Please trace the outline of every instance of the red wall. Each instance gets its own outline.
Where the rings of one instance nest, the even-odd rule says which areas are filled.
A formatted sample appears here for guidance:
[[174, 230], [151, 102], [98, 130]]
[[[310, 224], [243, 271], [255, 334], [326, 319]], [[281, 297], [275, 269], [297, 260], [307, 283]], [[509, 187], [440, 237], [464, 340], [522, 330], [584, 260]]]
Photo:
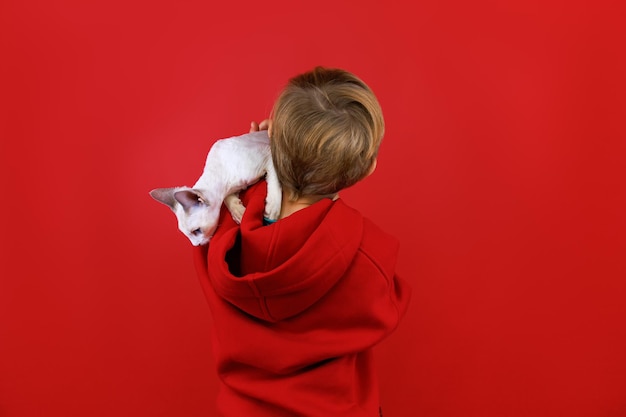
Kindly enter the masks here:
[[2, 196], [0, 306], [0, 417], [211, 416], [216, 388], [207, 329], [211, 319], [193, 269], [188, 241], [177, 230], [173, 214], [147, 196], [152, 187], [192, 184], [200, 173], [207, 150], [216, 138], [246, 132], [249, 121], [265, 118], [277, 93], [290, 76], [318, 65], [343, 67], [358, 74], [375, 89], [385, 111], [387, 130], [376, 174], [342, 196], [402, 241], [398, 270], [414, 287], [411, 307], [400, 329], [378, 349], [384, 416], [498, 416], [626, 416], [626, 127], [626, 66], [623, 21], [617, 2], [495, 1], [460, 2], [404, 1], [235, 2], [29, 1], [10, 0], [0, 3], [1, 101], [0, 187]]

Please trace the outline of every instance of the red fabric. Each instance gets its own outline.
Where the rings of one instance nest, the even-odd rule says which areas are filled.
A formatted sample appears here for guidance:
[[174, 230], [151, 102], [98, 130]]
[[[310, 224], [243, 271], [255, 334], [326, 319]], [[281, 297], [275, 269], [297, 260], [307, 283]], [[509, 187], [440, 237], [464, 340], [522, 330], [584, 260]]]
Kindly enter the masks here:
[[394, 272], [398, 243], [342, 201], [323, 200], [269, 226], [264, 226], [262, 218], [266, 188], [265, 182], [260, 182], [243, 194], [242, 199], [247, 208], [241, 226], [235, 224], [224, 209], [219, 227], [208, 247], [195, 247], [196, 268], [213, 314], [213, 342], [218, 372], [222, 384], [218, 400], [218, 409], [222, 416], [377, 416], [379, 404], [371, 348], [393, 331], [406, 310], [410, 291]]

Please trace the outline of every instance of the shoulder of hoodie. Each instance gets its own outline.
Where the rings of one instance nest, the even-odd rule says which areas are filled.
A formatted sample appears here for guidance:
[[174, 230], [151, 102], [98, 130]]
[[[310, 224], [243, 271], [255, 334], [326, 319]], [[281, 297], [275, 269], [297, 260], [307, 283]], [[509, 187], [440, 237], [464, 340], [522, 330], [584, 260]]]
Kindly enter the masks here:
[[382, 274], [389, 278], [393, 277], [399, 248], [399, 240], [383, 230], [370, 219], [364, 216], [357, 210], [349, 206], [344, 203], [344, 206], [358, 214], [361, 218], [363, 222], [363, 230], [361, 242], [358, 251], [359, 253], [373, 263]]

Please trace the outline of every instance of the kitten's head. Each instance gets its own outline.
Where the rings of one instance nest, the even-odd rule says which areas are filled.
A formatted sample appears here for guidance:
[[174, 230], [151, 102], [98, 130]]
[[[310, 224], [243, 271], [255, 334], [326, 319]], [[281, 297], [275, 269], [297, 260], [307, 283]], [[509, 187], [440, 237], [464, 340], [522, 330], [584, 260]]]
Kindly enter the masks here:
[[218, 204], [210, 202], [200, 191], [187, 187], [175, 187], [173, 188], [160, 188], [152, 190], [150, 194], [155, 200], [170, 207], [177, 217], [179, 230], [186, 235], [194, 246], [202, 245], [208, 243], [216, 230], [219, 218], [221, 202]]

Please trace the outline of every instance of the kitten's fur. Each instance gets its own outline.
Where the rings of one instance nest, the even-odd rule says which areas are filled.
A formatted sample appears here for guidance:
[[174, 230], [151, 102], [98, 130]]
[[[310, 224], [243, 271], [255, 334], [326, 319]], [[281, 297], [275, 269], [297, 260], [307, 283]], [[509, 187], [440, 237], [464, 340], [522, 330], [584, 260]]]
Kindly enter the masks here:
[[259, 131], [239, 136], [218, 140], [211, 148], [207, 157], [203, 173], [192, 188], [187, 187], [161, 188], [152, 190], [150, 194], [154, 199], [170, 207], [177, 217], [179, 230], [186, 235], [194, 246], [202, 245], [209, 242], [217, 227], [222, 201], [227, 206], [234, 220], [239, 223], [243, 216], [245, 209], [237, 194], [256, 182], [265, 175], [267, 183], [267, 196], [264, 216], [270, 220], [277, 220], [280, 213], [282, 194], [272, 161], [267, 131]]

